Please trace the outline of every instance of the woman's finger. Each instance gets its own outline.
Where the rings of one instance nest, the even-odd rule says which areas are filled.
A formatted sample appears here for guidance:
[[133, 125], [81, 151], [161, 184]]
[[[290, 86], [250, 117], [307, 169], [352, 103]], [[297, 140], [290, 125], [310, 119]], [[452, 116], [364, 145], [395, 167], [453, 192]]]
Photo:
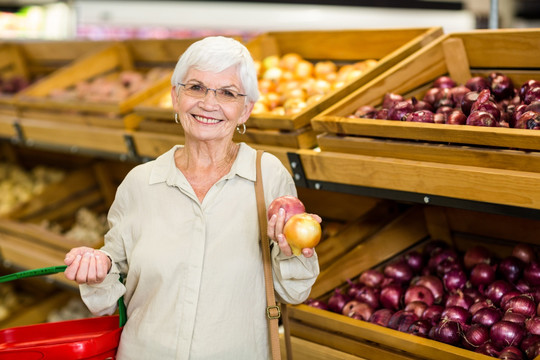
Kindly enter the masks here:
[[64, 272], [64, 276], [65, 275], [67, 279], [74, 281], [76, 280], [76, 275], [78, 271], [80, 263], [81, 258], [81, 254], [77, 254], [70, 263], [65, 265], [69, 265], [68, 266]]
[[292, 250], [286, 240], [285, 236], [283, 234], [279, 234], [277, 239], [281, 252], [286, 256], [291, 256], [292, 254]]
[[90, 259], [91, 255], [90, 252], [85, 252], [80, 261], [79, 269], [77, 272], [76, 277], [75, 279], [77, 283], [82, 284], [87, 282], [88, 274], [90, 263]]

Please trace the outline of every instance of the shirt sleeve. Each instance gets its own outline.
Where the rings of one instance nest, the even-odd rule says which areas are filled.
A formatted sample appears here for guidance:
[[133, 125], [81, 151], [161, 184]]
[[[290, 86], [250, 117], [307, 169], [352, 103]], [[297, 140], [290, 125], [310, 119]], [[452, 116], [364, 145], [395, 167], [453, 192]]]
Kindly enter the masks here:
[[120, 281], [121, 276], [124, 278], [128, 268], [126, 259], [125, 240], [127, 232], [123, 230], [125, 228], [126, 218], [130, 214], [126, 212], [130, 192], [127, 190], [126, 180], [118, 188], [114, 201], [109, 210], [107, 217], [110, 229], [106, 234], [104, 239], [105, 243], [101, 250], [111, 258], [112, 267], [103, 282], [91, 285], [82, 283], [79, 287], [82, 299], [90, 311], [95, 315], [110, 315], [116, 310], [118, 299], [124, 295], [126, 291], [125, 286]]
[[[278, 301], [291, 304], [297, 304], [306, 300], [316, 279], [320, 272], [317, 254], [309, 258], [302, 256], [285, 256], [280, 250], [279, 246], [275, 243], [272, 247], [271, 254], [274, 286]], [[290, 195], [297, 196], [297, 191], [293, 180], [290, 174], [279, 160], [272, 156], [265, 166], [263, 166], [263, 183], [265, 187], [265, 200], [268, 206], [275, 198], [285, 195]], [[270, 170], [266, 175], [264, 169]]]

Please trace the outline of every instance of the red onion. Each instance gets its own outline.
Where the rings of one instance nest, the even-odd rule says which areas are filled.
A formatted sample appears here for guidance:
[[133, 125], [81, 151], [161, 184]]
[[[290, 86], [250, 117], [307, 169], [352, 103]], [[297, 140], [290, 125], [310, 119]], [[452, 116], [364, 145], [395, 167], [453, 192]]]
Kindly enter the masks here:
[[527, 293], [533, 291], [530, 285], [524, 278], [522, 278], [518, 280], [515, 285], [516, 289], [522, 293]]
[[540, 342], [535, 342], [527, 348], [524, 351], [528, 359], [536, 359], [539, 354], [540, 356]]
[[481, 310], [481, 309], [490, 307], [494, 307], [493, 303], [488, 299], [487, 299], [477, 302], [470, 306], [469, 311], [472, 314], [470, 315], [475, 315], [477, 311]]
[[436, 107], [436, 103], [440, 97], [442, 95], [440, 95], [442, 90], [441, 88], [433, 87], [427, 90], [422, 100], [428, 103], [433, 107]]
[[369, 322], [382, 326], [387, 327], [389, 321], [391, 317], [394, 312], [389, 309], [384, 308], [374, 311], [373, 313], [369, 320]]
[[540, 87], [540, 81], [535, 80], [531, 79], [522, 84], [522, 85], [519, 90], [519, 95], [522, 101], [523, 101], [525, 95], [528, 90], [533, 87]]
[[359, 276], [358, 283], [368, 286], [376, 288], [380, 287], [383, 281], [384, 277], [383, 273], [378, 270], [374, 269], [370, 269], [365, 271]]
[[482, 294], [478, 288], [470, 286], [470, 282], [466, 283], [466, 287], [462, 290], [463, 294], [473, 299], [473, 303], [486, 300], [486, 297]]
[[363, 288], [363, 285], [352, 281], [353, 280], [347, 279], [348, 287], [347, 292], [346, 292], [348, 297], [352, 299], [353, 298], [355, 298], [357, 293]]
[[496, 323], [500, 321], [502, 317], [502, 313], [498, 308], [492, 307], [488, 307], [479, 310], [472, 316], [471, 321], [472, 324], [480, 324], [489, 327]]
[[507, 301], [504, 305], [503, 310], [506, 311], [511, 311], [516, 313], [520, 313], [528, 317], [530, 317], [536, 314], [536, 308], [537, 306], [532, 297], [528, 295], [520, 295], [512, 298]]
[[363, 302], [369, 305], [373, 308], [375, 309], [379, 307], [379, 295], [377, 290], [368, 286], [365, 286], [356, 292], [355, 299], [361, 302]]
[[425, 286], [416, 284], [417, 285], [411, 285], [406, 291], [404, 297], [404, 302], [406, 305], [414, 301], [421, 301], [428, 305], [432, 305], [434, 302], [434, 297], [431, 291]]
[[463, 325], [467, 324], [471, 316], [471, 314], [465, 309], [461, 307], [457, 306], [450, 306], [452, 307], [448, 307], [442, 312], [441, 316], [441, 320], [445, 321], [452, 320], [450, 321], [455, 321]]
[[464, 271], [455, 269], [444, 274], [443, 281], [444, 286], [448, 292], [453, 292], [464, 288], [467, 281], [467, 277]]
[[475, 352], [489, 356], [493, 357], [497, 357], [499, 356], [499, 352], [492, 343], [493, 342], [489, 341], [479, 346], [475, 351]]
[[429, 306], [425, 303], [421, 301], [413, 301], [409, 303], [405, 306], [404, 310], [408, 312], [412, 312], [420, 318], [422, 318], [422, 316], [425, 311], [428, 307]]
[[528, 318], [524, 315], [519, 313], [515, 313], [510, 311], [505, 313], [501, 319], [501, 320], [506, 321], [514, 322], [523, 326], [525, 326], [525, 322]]
[[456, 125], [465, 125], [466, 123], [467, 117], [463, 112], [462, 110], [453, 110], [446, 118], [445, 124]]
[[449, 248], [449, 244], [442, 240], [430, 240], [424, 247], [422, 252], [425, 257], [430, 259], [441, 252], [441, 251]]
[[425, 264], [424, 263], [424, 259], [421, 253], [417, 251], [411, 251], [404, 255], [404, 260], [415, 273], [419, 273], [421, 271]]
[[404, 100], [403, 96], [393, 93], [386, 93], [384, 97], [383, 98], [382, 108], [385, 109], [389, 109], [396, 103]]
[[432, 111], [426, 110], [416, 110], [418, 111], [411, 112], [406, 115], [404, 119], [405, 121], [412, 122], [432, 123], [436, 122], [434, 120], [434, 114]]
[[384, 271], [384, 275], [391, 278], [395, 279], [399, 283], [406, 283], [410, 281], [413, 277], [413, 272], [410, 266], [403, 260], [398, 261], [385, 266]]
[[350, 300], [344, 307], [342, 313], [349, 317], [353, 317], [360, 320], [368, 321], [373, 313], [373, 308], [368, 305], [368, 304], [360, 302], [356, 300]]
[[450, 95], [452, 99], [452, 100], [458, 107], [461, 102], [464, 96], [472, 90], [463, 85], [460, 85], [450, 89]]
[[427, 110], [432, 111], [434, 110], [432, 105], [429, 103], [425, 101], [421, 100], [417, 100], [416, 97], [413, 96], [411, 99], [411, 103], [412, 103], [414, 111], [421, 110]]
[[437, 275], [442, 278], [447, 273], [452, 270], [462, 270], [462, 266], [460, 262], [455, 260], [451, 258], [449, 258], [442, 261], [437, 265], [436, 270], [436, 275]]
[[537, 261], [531, 261], [526, 267], [523, 272], [523, 276], [528, 283], [532, 286], [539, 286], [540, 284], [540, 263]]
[[403, 332], [406, 332], [413, 323], [419, 319], [415, 314], [411, 312], [407, 312], [403, 310], [399, 310], [392, 315], [388, 323], [389, 328]]
[[520, 243], [515, 246], [514, 247], [512, 251], [512, 256], [513, 256], [519, 259], [525, 263], [525, 264], [529, 264], [531, 262], [536, 260], [536, 255], [532, 247], [528, 244], [522, 243]]
[[497, 120], [491, 113], [483, 111], [474, 111], [476, 112], [471, 112], [466, 121], [466, 125], [477, 126], [493, 127], [497, 127]]
[[440, 305], [431, 305], [426, 308], [423, 313], [421, 318], [424, 320], [428, 320], [433, 326], [439, 323], [439, 322], [441, 318], [443, 310], [444, 312], [444, 307]]
[[475, 246], [471, 247], [465, 252], [463, 260], [466, 269], [472, 269], [475, 265], [480, 264], [491, 264], [493, 259], [491, 252], [485, 247], [480, 245]]
[[495, 346], [501, 349], [508, 346], [519, 346], [519, 345], [525, 336], [526, 333], [524, 328], [518, 324], [507, 321], [499, 321], [492, 326], [490, 330], [490, 336], [491, 340]]
[[435, 273], [438, 265], [442, 262], [446, 260], [457, 262], [459, 258], [458, 254], [452, 249], [446, 248], [447, 249], [442, 249], [438, 251], [434, 252], [430, 258], [429, 258], [427, 266], [434, 273]]
[[398, 121], [404, 120], [405, 117], [410, 113], [414, 111], [413, 106], [410, 102], [406, 101], [398, 101], [400, 102], [396, 102], [393, 106], [389, 108], [388, 115], [388, 120], [400, 120]]
[[521, 360], [523, 359], [523, 355], [520, 349], [514, 346], [511, 346], [507, 347], [502, 350], [501, 351], [499, 355], [499, 359], [506, 360]]
[[342, 313], [343, 308], [348, 301], [352, 300], [342, 292], [340, 288], [336, 288], [331, 296], [328, 301], [328, 308], [332, 311], [338, 313]]
[[422, 337], [427, 338], [430, 330], [432, 326], [429, 321], [425, 320], [418, 320], [411, 324], [411, 325], [407, 331], [410, 334]]
[[528, 358], [533, 358], [529, 356], [529, 355], [527, 350], [537, 343], [540, 343], [540, 337], [539, 335], [531, 334], [527, 334], [523, 340], [520, 345], [520, 349], [527, 354]]
[[512, 80], [507, 76], [503, 74], [499, 73], [493, 73], [488, 77], [488, 81], [490, 84], [491, 90], [496, 99], [499, 100], [512, 97], [514, 93], [514, 86]]
[[462, 112], [463, 112], [465, 116], [469, 116], [471, 112], [472, 105], [475, 103], [478, 98], [479, 94], [479, 91], [471, 91], [463, 96], [460, 106]]
[[390, 111], [386, 108], [381, 108], [383, 109], [378, 110], [375, 115], [375, 119], [388, 119], [388, 111]]
[[461, 337], [461, 328], [458, 322], [452, 321], [441, 321], [435, 328], [433, 335], [435, 340], [445, 343], [453, 345], [459, 344]]
[[473, 91], [475, 91], [480, 92], [481, 90], [490, 88], [490, 86], [486, 78], [480, 76], [476, 76], [471, 78], [466, 82], [465, 86]]
[[536, 316], [535, 316], [525, 320], [525, 326], [529, 333], [536, 335], [540, 335], [540, 317]]
[[519, 116], [519, 119], [518, 117], [514, 126], [515, 128], [524, 129], [538, 130], [540, 127], [540, 113], [535, 112], [531, 111], [525, 111], [524, 113]]
[[375, 107], [368, 105], [363, 105], [365, 106], [361, 106], [355, 111], [354, 116], [358, 118], [374, 118], [376, 111], [377, 111]]
[[489, 265], [486, 263], [480, 263], [475, 265], [471, 271], [470, 277], [470, 281], [472, 285], [476, 286], [483, 285], [488, 285], [492, 283], [495, 279], [496, 271], [496, 265]]
[[323, 310], [328, 310], [328, 306], [324, 301], [313, 299], [310, 299], [306, 300], [305, 304], [310, 306], [316, 308]]
[[430, 290], [434, 297], [434, 303], [441, 303], [444, 292], [443, 282], [437, 277], [433, 275], [423, 275], [416, 279], [413, 283], [414, 285], [418, 285], [426, 287]]
[[466, 349], [472, 350], [489, 341], [489, 329], [482, 325], [478, 324], [473, 324], [464, 334], [462, 343]]
[[454, 293], [450, 294], [447, 299], [445, 305], [445, 307], [455, 306], [459, 306], [464, 308], [468, 310], [473, 303], [473, 299], [464, 294], [462, 291], [459, 290]]
[[399, 310], [401, 302], [403, 296], [404, 290], [400, 285], [396, 284], [389, 284], [389, 285], [382, 287], [379, 300], [383, 307], [394, 310]]
[[511, 290], [502, 296], [500, 303], [500, 307], [503, 308], [504, 308], [507, 302], [512, 298], [516, 296], [518, 296], [522, 294], [519, 290], [515, 289], [516, 290]]
[[447, 76], [441, 76], [434, 80], [433, 87], [440, 88], [449, 88], [449, 89], [454, 87], [457, 85], [456, 83], [451, 77]]
[[535, 288], [531, 288], [524, 292], [522, 293], [524, 294], [532, 296], [532, 297], [536, 303], [540, 303], [540, 288], [538, 287], [533, 287]]
[[502, 278], [506, 280], [511, 283], [515, 283], [521, 277], [523, 270], [526, 264], [518, 258], [513, 256], [508, 256], [500, 261], [498, 268], [498, 272], [501, 274]]
[[499, 307], [502, 296], [508, 292], [514, 289], [514, 288], [511, 284], [504, 280], [496, 280], [486, 288], [485, 295], [488, 298], [497, 306]]

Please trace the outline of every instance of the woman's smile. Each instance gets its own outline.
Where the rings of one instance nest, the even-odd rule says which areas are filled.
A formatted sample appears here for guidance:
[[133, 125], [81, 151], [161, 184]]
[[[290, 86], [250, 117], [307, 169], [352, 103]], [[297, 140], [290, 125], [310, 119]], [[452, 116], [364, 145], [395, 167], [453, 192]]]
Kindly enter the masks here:
[[197, 121], [197, 122], [210, 125], [220, 123], [222, 120], [217, 119], [209, 117], [207, 117], [199, 115], [192, 115]]

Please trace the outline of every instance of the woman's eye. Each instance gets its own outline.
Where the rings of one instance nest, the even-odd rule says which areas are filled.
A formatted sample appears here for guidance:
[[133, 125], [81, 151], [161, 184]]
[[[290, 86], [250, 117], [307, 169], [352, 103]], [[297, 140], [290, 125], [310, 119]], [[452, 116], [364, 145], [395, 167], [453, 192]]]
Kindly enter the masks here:
[[220, 92], [221, 92], [223, 96], [234, 98], [236, 98], [236, 97], [235, 93], [229, 90], [225, 89], [221, 89]]
[[189, 86], [189, 90], [193, 91], [197, 91], [198, 92], [203, 91], [203, 89], [201, 85], [198, 85], [194, 84]]

